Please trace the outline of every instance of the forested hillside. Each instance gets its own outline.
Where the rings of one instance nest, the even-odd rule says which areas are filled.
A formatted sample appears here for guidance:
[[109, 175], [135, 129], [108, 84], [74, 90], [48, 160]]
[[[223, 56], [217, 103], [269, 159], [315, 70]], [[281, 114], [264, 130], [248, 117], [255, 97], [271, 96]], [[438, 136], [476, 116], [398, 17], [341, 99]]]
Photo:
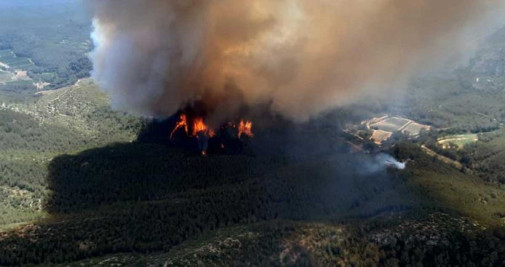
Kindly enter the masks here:
[[505, 190], [492, 187], [473, 176], [467, 175], [442, 162], [435, 161], [412, 144], [401, 145], [390, 152], [401, 159], [408, 158], [413, 160], [407, 171], [383, 170], [364, 175], [355, 162], [370, 160], [364, 155], [336, 155], [295, 163], [288, 159], [246, 156], [210, 156], [206, 158], [158, 144], [129, 143], [112, 145], [54, 159], [49, 166], [48, 186], [50, 193], [44, 206], [49, 215], [45, 219], [17, 230], [4, 233], [0, 238], [0, 254], [4, 264], [69, 262], [107, 254], [112, 255], [83, 262], [90, 265], [103, 261], [116, 261], [120, 263], [192, 264], [199, 262], [228, 265], [239, 262], [258, 264], [304, 263], [313, 264], [385, 264], [389, 263], [408, 264], [427, 262], [450, 265], [472, 262], [500, 263], [503, 256], [501, 218], [496, 214], [504, 204]]
[[[472, 59], [455, 70], [447, 69], [417, 76], [402, 88], [383, 96], [330, 110], [303, 123], [289, 121], [271, 110], [270, 103], [244, 111], [253, 122], [253, 136], [234, 140], [242, 149], [202, 156], [199, 151], [188, 151], [169, 139], [174, 120], [141, 118], [112, 110], [108, 97], [88, 77], [92, 66], [87, 56], [93, 47], [89, 37], [91, 21], [81, 0], [28, 0], [0, 1], [0, 163], [0, 265], [83, 266], [289, 266], [293, 265], [312, 266], [504, 266], [505, 262], [505, 87], [504, 29], [499, 31], [484, 43]], [[380, 147], [365, 136], [354, 136], [342, 130], [349, 125], [365, 126], [360, 122], [386, 114], [401, 116], [433, 127], [416, 138], [396, 132]], [[396, 170], [394, 159], [407, 168]], [[390, 161], [377, 160], [386, 154], [391, 156]]]
[[0, 186], [5, 197], [0, 199], [1, 212], [0, 224], [4, 225], [12, 223], [22, 222], [43, 216], [42, 202], [47, 193], [47, 168], [53, 158], [63, 153], [75, 153], [84, 149], [107, 144], [112, 142], [129, 141], [134, 140], [141, 125], [141, 120], [112, 111], [109, 107], [107, 97], [101, 92], [89, 81], [85, 80], [80, 82], [76, 85], [60, 89], [56, 91], [45, 91], [35, 96], [25, 97], [22, 102], [5, 97], [0, 99], [0, 148], [2, 152], [0, 156]]

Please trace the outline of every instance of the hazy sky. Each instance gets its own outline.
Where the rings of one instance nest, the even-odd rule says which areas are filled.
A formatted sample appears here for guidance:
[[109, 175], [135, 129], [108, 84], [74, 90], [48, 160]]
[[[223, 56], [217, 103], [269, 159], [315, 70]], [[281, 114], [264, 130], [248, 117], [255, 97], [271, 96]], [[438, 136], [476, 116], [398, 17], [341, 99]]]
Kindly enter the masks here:
[[81, 5], [83, 4], [83, 0], [0, 0], [0, 8], [26, 7], [34, 7], [49, 6], [53, 5], [72, 4], [77, 4]]

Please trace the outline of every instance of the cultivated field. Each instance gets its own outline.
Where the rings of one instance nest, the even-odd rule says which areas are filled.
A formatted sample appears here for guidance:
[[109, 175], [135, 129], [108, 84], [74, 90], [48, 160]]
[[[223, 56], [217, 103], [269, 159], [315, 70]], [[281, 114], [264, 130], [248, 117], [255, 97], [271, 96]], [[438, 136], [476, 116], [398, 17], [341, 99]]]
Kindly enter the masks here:
[[13, 70], [26, 70], [34, 66], [33, 62], [28, 58], [22, 57], [18, 57], [11, 51], [13, 50], [0, 50], [0, 61], [2, 64], [3, 62], [2, 67], [4, 67], [8, 66], [8, 69]]
[[398, 131], [404, 126], [408, 123], [410, 122], [410, 120], [402, 118], [396, 117], [391, 117], [370, 125], [370, 127], [376, 129], [389, 132], [393, 132]]
[[442, 145], [443, 149], [450, 147], [451, 144], [457, 146], [461, 150], [464, 146], [478, 141], [479, 139], [477, 134], [464, 134], [462, 135], [452, 135], [443, 137], [438, 140], [438, 144]]
[[34, 66], [33, 62], [28, 58], [17, 57], [11, 50], [0, 50], [0, 85], [18, 86], [27, 87], [33, 86], [32, 79], [28, 76], [27, 72], [30, 68]]
[[412, 122], [405, 127], [402, 131], [404, 133], [410, 136], [418, 136], [421, 132], [423, 130], [429, 131], [432, 128], [429, 126], [417, 123], [412, 121]]
[[372, 135], [370, 139], [374, 141], [374, 143], [379, 144], [379, 145], [383, 142], [390, 138], [392, 135], [392, 133], [390, 132], [379, 130], [374, 130]]
[[421, 124], [409, 119], [400, 117], [388, 117], [387, 115], [379, 118], [374, 118], [368, 121], [362, 122], [362, 124], [366, 123], [367, 128], [373, 130], [371, 138], [376, 144], [380, 144], [390, 138], [394, 132], [400, 132], [411, 137], [418, 137], [422, 130], [430, 130], [431, 126]]

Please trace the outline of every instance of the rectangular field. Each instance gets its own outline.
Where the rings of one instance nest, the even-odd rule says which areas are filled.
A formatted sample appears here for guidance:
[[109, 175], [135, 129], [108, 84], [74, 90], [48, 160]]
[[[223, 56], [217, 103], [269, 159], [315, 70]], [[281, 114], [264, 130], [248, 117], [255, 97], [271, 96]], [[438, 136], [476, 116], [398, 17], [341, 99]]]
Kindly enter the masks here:
[[411, 121], [403, 118], [395, 117], [391, 117], [370, 125], [372, 128], [376, 128], [379, 130], [390, 132], [394, 132], [399, 130], [405, 125]]
[[404, 129], [403, 130], [404, 133], [409, 135], [412, 136], [418, 136], [421, 132], [423, 130], [429, 131], [431, 128], [430, 126], [421, 124], [414, 122], [412, 122]]

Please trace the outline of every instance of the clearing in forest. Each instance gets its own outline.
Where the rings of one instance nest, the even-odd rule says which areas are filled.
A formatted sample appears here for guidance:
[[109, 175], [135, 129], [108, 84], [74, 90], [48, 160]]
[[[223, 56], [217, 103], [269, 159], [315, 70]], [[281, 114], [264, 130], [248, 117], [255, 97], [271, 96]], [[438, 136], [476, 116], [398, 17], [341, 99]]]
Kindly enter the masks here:
[[479, 139], [477, 134], [464, 134], [460, 135], [452, 135], [443, 137], [438, 139], [438, 144], [442, 146], [444, 149], [448, 148], [452, 146], [456, 146], [458, 149], [462, 149], [464, 146], [478, 141]]

